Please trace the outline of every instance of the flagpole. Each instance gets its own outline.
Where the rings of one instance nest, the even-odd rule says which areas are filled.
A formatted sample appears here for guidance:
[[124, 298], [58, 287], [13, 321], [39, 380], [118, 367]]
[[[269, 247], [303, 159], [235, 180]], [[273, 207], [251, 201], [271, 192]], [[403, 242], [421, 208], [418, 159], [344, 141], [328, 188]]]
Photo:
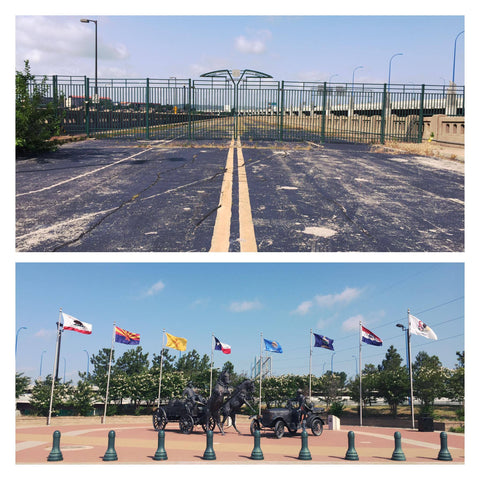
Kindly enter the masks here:
[[262, 352], [263, 332], [261, 332], [261, 337], [260, 360], [260, 370], [259, 389], [259, 415], [261, 415], [261, 406], [262, 386], [262, 362], [263, 364]]
[[104, 410], [104, 414], [102, 418], [102, 424], [106, 424], [106, 417], [108, 401], [109, 386], [110, 380], [111, 368], [113, 351], [114, 347], [115, 331], [115, 325], [116, 327], [115, 321], [113, 324], [112, 337], [110, 353], [108, 368], [107, 381], [106, 392]]
[[47, 420], [47, 425], [50, 425], [52, 412], [53, 400], [54, 387], [56, 378], [56, 373], [58, 369], [59, 352], [60, 344], [59, 340], [61, 335], [60, 330], [60, 324], [62, 312], [62, 308], [60, 308], [59, 313], [59, 318], [57, 324], [56, 352], [54, 362], [54, 369], [52, 377], [52, 381], [50, 399], [49, 408], [49, 412]]
[[310, 351], [309, 370], [309, 401], [312, 402], [311, 390], [311, 386], [312, 368], [312, 329], [310, 329]]
[[410, 395], [411, 411], [412, 425], [412, 429], [415, 429], [414, 409], [413, 388], [412, 362], [411, 361], [411, 343], [410, 320], [410, 311], [408, 308], [407, 313], [407, 326], [408, 324], [407, 331], [408, 355], [409, 370], [410, 384]]
[[165, 329], [163, 329], [162, 338], [162, 345], [160, 363], [159, 385], [158, 397], [157, 406], [158, 410], [160, 407], [161, 387], [162, 376], [163, 362], [163, 353], [165, 341]]
[[210, 384], [209, 395], [211, 398], [212, 393], [212, 389], [213, 373], [213, 364], [214, 346], [214, 333], [212, 332], [211, 351], [211, 358], [210, 377]]
[[359, 334], [359, 422], [361, 427], [363, 423], [362, 417], [363, 419], [362, 402], [362, 359], [361, 355], [362, 347], [362, 323], [360, 319], [359, 325], [360, 329]]

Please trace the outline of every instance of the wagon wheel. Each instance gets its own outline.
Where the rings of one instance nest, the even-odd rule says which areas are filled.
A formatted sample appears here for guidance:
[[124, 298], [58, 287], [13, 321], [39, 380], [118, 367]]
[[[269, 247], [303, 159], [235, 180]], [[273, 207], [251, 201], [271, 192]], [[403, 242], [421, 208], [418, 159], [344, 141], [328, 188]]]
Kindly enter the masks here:
[[283, 420], [279, 419], [275, 424], [274, 429], [275, 436], [279, 439], [283, 437], [285, 429], [285, 424]]
[[214, 430], [216, 425], [216, 422], [214, 418], [210, 416], [206, 422], [202, 423], [202, 427], [205, 433], [208, 430]]
[[159, 408], [158, 410], [153, 413], [153, 424], [154, 428], [156, 431], [160, 430], [164, 430], [167, 423], [168, 423], [168, 419], [165, 411], [163, 408]]
[[312, 422], [311, 427], [312, 432], [314, 436], [320, 436], [323, 432], [323, 422], [319, 418], [315, 418]]
[[250, 425], [250, 432], [253, 437], [255, 431], [259, 431], [261, 430], [260, 423], [258, 419], [253, 419]]
[[193, 430], [195, 424], [194, 421], [193, 417], [191, 415], [185, 414], [187, 415], [183, 415], [180, 419], [179, 422], [180, 431], [185, 434], [190, 434]]

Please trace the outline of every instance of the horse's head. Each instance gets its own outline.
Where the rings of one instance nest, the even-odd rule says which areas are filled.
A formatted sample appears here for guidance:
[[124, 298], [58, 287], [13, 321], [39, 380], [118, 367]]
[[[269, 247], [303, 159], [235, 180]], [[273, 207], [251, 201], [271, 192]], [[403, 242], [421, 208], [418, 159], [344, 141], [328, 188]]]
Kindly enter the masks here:
[[227, 385], [230, 383], [230, 376], [228, 372], [229, 371], [222, 371], [219, 379], [222, 384]]

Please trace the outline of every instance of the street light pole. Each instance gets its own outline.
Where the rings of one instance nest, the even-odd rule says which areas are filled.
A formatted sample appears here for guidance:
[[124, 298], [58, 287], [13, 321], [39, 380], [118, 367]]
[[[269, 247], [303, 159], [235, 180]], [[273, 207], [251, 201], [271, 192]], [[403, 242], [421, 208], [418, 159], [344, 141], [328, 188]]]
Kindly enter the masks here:
[[452, 84], [456, 83], [455, 82], [455, 71], [456, 53], [456, 48], [457, 40], [460, 35], [464, 33], [464, 31], [460, 31], [462, 32], [458, 33], [455, 39], [454, 46], [453, 65]]
[[87, 379], [89, 375], [89, 354], [87, 350], [85, 349], [83, 349], [84, 353], [85, 351], [87, 355]]
[[27, 329], [27, 327], [21, 327], [17, 330], [16, 335], [15, 351], [15, 355], [17, 352], [18, 337], [19, 331], [23, 329]]
[[97, 20], [89, 19], [81, 19], [80, 22], [85, 23], [89, 23], [91, 22], [95, 24], [95, 93], [96, 97], [98, 95], [97, 80], [97, 67], [98, 63], [97, 46]]
[[42, 368], [43, 358], [43, 354], [47, 352], [46, 351], [45, 349], [44, 351], [42, 351], [40, 363], [40, 367], [39, 376], [41, 379]]
[[391, 64], [394, 57], [399, 56], [404, 54], [402, 53], [396, 53], [390, 58], [389, 63], [388, 83], [388, 91], [390, 91], [390, 87], [391, 69]]
[[[412, 429], [416, 428], [415, 427], [414, 414], [413, 387], [412, 369], [411, 356], [410, 333], [409, 325], [410, 327], [410, 322], [408, 318], [408, 325], [407, 329], [403, 324], [396, 324], [397, 327], [402, 328], [402, 330], [406, 332], [407, 354], [407, 363], [409, 372], [410, 390], [410, 403], [411, 407]], [[408, 316], [410, 316], [409, 309], [408, 311]]]

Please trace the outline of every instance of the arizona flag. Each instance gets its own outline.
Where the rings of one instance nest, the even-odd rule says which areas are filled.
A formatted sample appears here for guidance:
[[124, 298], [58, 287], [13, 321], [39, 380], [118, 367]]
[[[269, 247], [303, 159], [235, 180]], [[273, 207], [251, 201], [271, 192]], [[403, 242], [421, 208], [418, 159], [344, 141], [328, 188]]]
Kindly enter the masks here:
[[86, 334], [92, 334], [92, 325], [88, 323], [80, 321], [74, 317], [62, 312], [63, 320], [63, 330], [70, 330], [75, 331], [79, 333]]
[[225, 354], [229, 354], [231, 353], [231, 349], [230, 345], [221, 342], [215, 337], [214, 336], [215, 342], [215, 350], [219, 350], [223, 352]]
[[116, 326], [115, 329], [115, 342], [130, 345], [138, 345], [140, 342], [140, 335], [136, 333], [133, 333]]
[[433, 340], [437, 340], [437, 337], [433, 330], [430, 327], [420, 320], [412, 315], [409, 314], [409, 323], [410, 333], [417, 335], [423, 336]]
[[372, 332], [364, 327], [362, 325], [362, 341], [368, 344], [376, 346], [381, 346], [383, 343], [381, 339]]
[[330, 350], [334, 350], [333, 344], [334, 340], [324, 336], [313, 333], [315, 340], [315, 342], [314, 347], [318, 347], [325, 348]]

